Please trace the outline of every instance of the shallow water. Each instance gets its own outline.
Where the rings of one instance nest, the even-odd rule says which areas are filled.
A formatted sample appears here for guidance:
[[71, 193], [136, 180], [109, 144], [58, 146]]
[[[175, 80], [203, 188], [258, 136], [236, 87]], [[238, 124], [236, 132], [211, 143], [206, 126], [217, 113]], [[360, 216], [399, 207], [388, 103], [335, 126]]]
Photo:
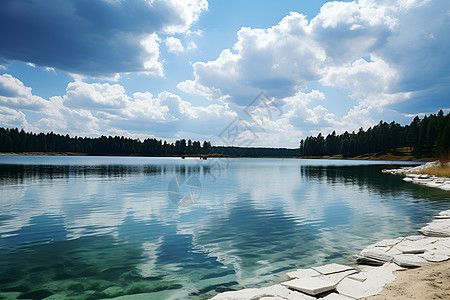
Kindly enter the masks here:
[[145, 295], [153, 299], [205, 299], [225, 290], [267, 285], [284, 280], [286, 271], [333, 262], [354, 264], [352, 256], [365, 246], [381, 239], [413, 234], [438, 212], [450, 208], [450, 198], [448, 192], [403, 182], [400, 176], [381, 174], [380, 169], [390, 167], [391, 162], [279, 159], [210, 159], [203, 161], [196, 159], [117, 157], [0, 156], [0, 295], [8, 299], [22, 298], [49, 299], [97, 299]]

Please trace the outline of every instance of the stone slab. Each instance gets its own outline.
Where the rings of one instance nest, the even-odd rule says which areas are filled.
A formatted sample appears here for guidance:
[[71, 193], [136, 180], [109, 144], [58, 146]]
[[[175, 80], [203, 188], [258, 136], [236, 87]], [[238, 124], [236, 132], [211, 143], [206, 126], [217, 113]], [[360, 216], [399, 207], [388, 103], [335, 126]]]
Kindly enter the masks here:
[[419, 267], [424, 265], [428, 262], [423, 258], [418, 256], [419, 255], [409, 254], [402, 254], [394, 256], [393, 261], [393, 262], [402, 267]]
[[317, 278], [328, 281], [329, 282], [335, 285], [336, 285], [345, 278], [353, 274], [356, 274], [358, 271], [354, 269], [351, 270], [337, 273], [335, 273], [326, 275], [322, 275], [315, 278]]
[[419, 243], [408, 242], [410, 243], [403, 243], [395, 246], [395, 248], [399, 250], [401, 253], [406, 254], [417, 254], [424, 253], [426, 249], [425, 248], [422, 244], [421, 246]]
[[362, 273], [356, 273], [358, 274], [354, 274], [347, 277], [351, 279], [353, 280], [356, 280], [360, 282], [364, 282], [367, 278], [367, 275]]
[[405, 240], [410, 241], [416, 241], [421, 240], [425, 238], [427, 238], [423, 235], [414, 235], [410, 236], [405, 237], [404, 241]]
[[450, 259], [450, 256], [448, 255], [437, 253], [431, 253], [429, 252], [422, 255], [420, 256], [423, 258], [427, 261], [430, 262], [441, 262], [446, 261]]
[[312, 267], [312, 269], [324, 275], [327, 275], [342, 272], [352, 270], [354, 270], [354, 268], [349, 266], [344, 265], [335, 263], [331, 263], [323, 266], [317, 267]]
[[397, 244], [403, 240], [403, 237], [399, 237], [401, 238], [393, 239], [386, 239], [378, 242], [373, 245], [376, 247], [391, 247]]
[[450, 237], [450, 219], [435, 219], [430, 223], [426, 226], [420, 229], [419, 232], [427, 236], [438, 237]]
[[281, 283], [281, 285], [285, 286], [313, 296], [330, 291], [334, 290], [337, 286], [325, 280], [319, 279], [315, 277], [306, 277], [308, 278], [294, 279], [287, 282]]
[[260, 299], [264, 297], [278, 297], [282, 299], [289, 300], [314, 300], [317, 298], [295, 291], [291, 290], [286, 287], [278, 284], [263, 288], [250, 288], [237, 291], [233, 291], [225, 292], [219, 294], [213, 297], [212, 300], [231, 300], [254, 299]]
[[335, 292], [334, 292], [318, 299], [323, 300], [354, 300], [354, 299], [337, 293]]
[[336, 289], [339, 294], [349, 297], [357, 299], [367, 297], [374, 295], [379, 294], [383, 288], [385, 284], [392, 282], [395, 278], [392, 272], [401, 268], [391, 262], [380, 267], [368, 267], [362, 268], [363, 270], [359, 275], [367, 278], [363, 282], [356, 280], [352, 279], [348, 277], [344, 279], [338, 284]]
[[356, 256], [355, 257], [356, 261], [360, 264], [375, 266], [382, 266], [385, 262], [380, 260], [367, 257], [358, 255]]
[[360, 252], [360, 256], [362, 256], [370, 259], [377, 260], [383, 262], [390, 262], [392, 259], [392, 257], [384, 251], [382, 250], [372, 249], [370, 250], [364, 250]]
[[262, 288], [260, 289], [262, 294], [267, 297], [268, 296], [276, 296], [281, 297], [288, 300], [315, 300], [315, 298], [297, 291], [290, 290], [290, 289], [280, 284], [276, 284], [268, 287]]
[[314, 277], [322, 274], [319, 272], [310, 268], [311, 269], [298, 269], [295, 271], [289, 272], [286, 274], [290, 279], [299, 278], [310, 277]]
[[450, 216], [450, 210], [445, 210], [447, 211], [442, 211], [437, 215], [442, 216]]

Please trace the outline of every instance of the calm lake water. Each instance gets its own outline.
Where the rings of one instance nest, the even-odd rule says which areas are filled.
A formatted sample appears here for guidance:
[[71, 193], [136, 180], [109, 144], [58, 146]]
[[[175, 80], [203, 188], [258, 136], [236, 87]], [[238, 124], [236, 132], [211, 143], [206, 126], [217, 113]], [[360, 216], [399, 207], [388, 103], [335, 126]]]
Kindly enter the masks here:
[[286, 279], [285, 273], [291, 270], [334, 262], [354, 264], [352, 256], [367, 245], [382, 239], [413, 234], [440, 211], [450, 208], [449, 192], [403, 182], [400, 176], [381, 174], [381, 168], [391, 167], [391, 162], [280, 159], [210, 159], [206, 160], [170, 158], [9, 156], [0, 156], [0, 298], [17, 299], [99, 299], [126, 296], [119, 299], [205, 299], [225, 290], [269, 285]]

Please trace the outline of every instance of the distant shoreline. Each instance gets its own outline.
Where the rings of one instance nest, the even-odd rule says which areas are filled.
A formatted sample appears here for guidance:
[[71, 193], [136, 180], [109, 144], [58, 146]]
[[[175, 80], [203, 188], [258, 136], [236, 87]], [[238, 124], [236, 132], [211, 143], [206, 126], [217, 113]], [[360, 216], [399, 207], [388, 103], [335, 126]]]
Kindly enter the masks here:
[[349, 157], [345, 158], [340, 155], [328, 156], [301, 156], [303, 157], [295, 156], [236, 156], [220, 154], [204, 154], [196, 155], [192, 154], [186, 155], [158, 155], [120, 154], [102, 154], [88, 153], [66, 152], [1, 152], [0, 155], [10, 155], [39, 156], [37, 155], [46, 156], [111, 156], [134, 157], [179, 157], [184, 158], [188, 157], [201, 158], [269, 158], [284, 158], [307, 159], [320, 159], [343, 160], [360, 160], [383, 161], [408, 161], [427, 162], [436, 160], [431, 158], [422, 158], [418, 159], [412, 156], [402, 156], [389, 154], [379, 155], [366, 155], [354, 157]]

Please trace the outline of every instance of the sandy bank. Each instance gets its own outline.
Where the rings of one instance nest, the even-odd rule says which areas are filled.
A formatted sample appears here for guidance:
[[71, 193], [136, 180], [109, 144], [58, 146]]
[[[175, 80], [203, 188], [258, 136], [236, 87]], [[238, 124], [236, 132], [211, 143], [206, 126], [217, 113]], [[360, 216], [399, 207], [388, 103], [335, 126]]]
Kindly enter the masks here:
[[386, 300], [397, 299], [401, 300], [418, 299], [450, 299], [450, 261], [449, 261], [439, 263], [429, 264], [416, 269], [409, 269], [393, 272], [396, 277], [395, 281], [385, 286], [382, 292], [377, 295], [365, 298], [363, 299], [372, 300]]

